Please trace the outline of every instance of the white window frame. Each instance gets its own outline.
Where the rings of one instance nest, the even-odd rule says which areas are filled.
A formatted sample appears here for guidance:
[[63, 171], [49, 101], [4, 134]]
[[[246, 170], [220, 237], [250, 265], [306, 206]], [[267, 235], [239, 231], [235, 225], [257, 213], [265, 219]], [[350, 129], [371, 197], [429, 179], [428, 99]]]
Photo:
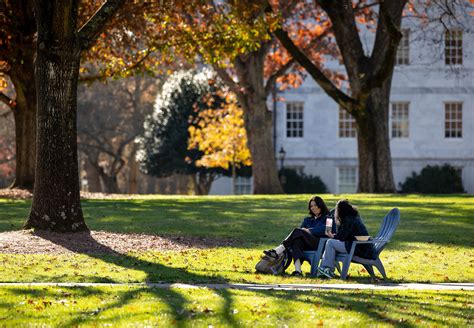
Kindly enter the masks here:
[[410, 63], [410, 29], [402, 29], [401, 31], [403, 36], [402, 37], [399, 44], [397, 51], [396, 58], [396, 65], [409, 65]]
[[356, 138], [357, 134], [356, 122], [354, 118], [347, 111], [341, 107], [339, 107], [338, 120], [338, 138], [343, 139], [351, 139]]
[[245, 177], [237, 176], [235, 182], [235, 195], [242, 195], [251, 194], [252, 192], [252, 182], [253, 182], [251, 177]]
[[463, 65], [463, 30], [459, 29], [450, 29], [445, 32], [445, 65]]
[[[358, 172], [357, 167], [353, 166], [339, 166], [338, 168], [337, 166], [336, 183], [337, 194], [346, 193], [355, 193], [357, 192], [358, 180]], [[352, 184], [346, 183], [345, 185], [350, 186], [354, 186], [353, 191], [354, 192], [351, 192], [341, 191], [341, 187], [343, 184], [340, 183], [341, 176], [342, 170], [353, 170], [354, 172], [354, 180], [355, 178], [354, 184], [350, 183]]]
[[[444, 133], [445, 139], [463, 139], [463, 102], [444, 102]], [[459, 118], [457, 113], [460, 113]]]
[[294, 101], [296, 102], [288, 102], [286, 105], [286, 109], [285, 132], [286, 138], [293, 139], [300, 139], [304, 137], [304, 102], [300, 102]]
[[[408, 139], [410, 136], [410, 102], [392, 102], [390, 108], [390, 135], [392, 139]], [[399, 131], [400, 133], [395, 134], [396, 131]]]

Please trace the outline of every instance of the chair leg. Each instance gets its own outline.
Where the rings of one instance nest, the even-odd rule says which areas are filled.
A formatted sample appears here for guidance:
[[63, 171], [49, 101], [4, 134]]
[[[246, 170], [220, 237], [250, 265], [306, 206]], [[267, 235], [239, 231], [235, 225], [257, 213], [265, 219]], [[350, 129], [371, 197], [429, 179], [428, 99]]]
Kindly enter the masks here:
[[364, 268], [365, 268], [372, 278], [375, 278], [375, 273], [373, 269], [372, 265], [367, 264], [363, 264]]
[[341, 279], [344, 280], [348, 277], [347, 276], [351, 261], [350, 260], [348, 256], [347, 258], [343, 263], [343, 265], [341, 275]]
[[388, 279], [387, 278], [384, 267], [380, 259], [378, 258], [377, 258], [375, 263], [374, 264], [382, 275], [384, 279]]
[[339, 274], [341, 274], [341, 270], [342, 272], [340, 264], [337, 260], [336, 262], [336, 266], [335, 266]]
[[317, 272], [317, 270], [318, 264], [316, 258], [317, 257], [316, 254], [312, 256], [310, 260], [311, 268], [310, 275], [314, 277]]

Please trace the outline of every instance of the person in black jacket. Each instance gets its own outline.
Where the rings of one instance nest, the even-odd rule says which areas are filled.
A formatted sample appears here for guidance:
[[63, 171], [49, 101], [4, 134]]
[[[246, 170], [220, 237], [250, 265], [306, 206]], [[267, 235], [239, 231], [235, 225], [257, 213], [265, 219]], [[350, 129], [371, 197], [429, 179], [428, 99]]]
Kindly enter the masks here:
[[[325, 237], [326, 221], [327, 218], [332, 218], [330, 213], [323, 199], [318, 196], [314, 196], [309, 200], [308, 205], [309, 217], [304, 218], [300, 228], [295, 228], [283, 241], [280, 245], [273, 249], [264, 251], [265, 255], [275, 258], [286, 250], [289, 250], [294, 260], [295, 270], [291, 275], [296, 276], [302, 276], [301, 265], [304, 259], [304, 250], [315, 250], [318, 245], [320, 237]], [[330, 231], [336, 232], [336, 225], [333, 219], [333, 224]]]
[[[337, 253], [341, 253], [348, 254], [352, 246], [352, 242], [356, 240], [354, 236], [367, 236], [368, 232], [360, 216], [356, 207], [350, 204], [348, 200], [339, 200], [336, 206], [335, 213], [335, 220], [338, 226], [336, 235], [331, 232], [326, 233], [330, 239], [326, 242], [325, 250], [323, 256], [321, 265], [318, 269], [318, 276], [330, 278], [334, 278], [335, 261]], [[369, 259], [375, 259], [375, 250], [372, 244], [361, 244], [356, 246], [354, 253], [357, 256]]]

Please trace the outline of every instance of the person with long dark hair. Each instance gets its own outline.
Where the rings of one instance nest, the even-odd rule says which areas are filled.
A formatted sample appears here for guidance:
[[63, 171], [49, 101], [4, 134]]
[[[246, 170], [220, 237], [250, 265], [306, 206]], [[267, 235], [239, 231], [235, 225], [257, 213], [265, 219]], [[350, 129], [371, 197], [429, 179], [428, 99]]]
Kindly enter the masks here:
[[[332, 218], [330, 213], [323, 199], [318, 196], [313, 196], [308, 203], [308, 208], [309, 216], [304, 219], [300, 227], [301, 228], [296, 228], [284, 239], [280, 245], [273, 249], [264, 251], [265, 255], [276, 258], [288, 249], [294, 261], [295, 271], [290, 275], [297, 276], [302, 276], [301, 264], [304, 260], [304, 256], [303, 252], [306, 250], [315, 250], [318, 245], [320, 237], [325, 237], [326, 223], [326, 218]], [[332, 231], [336, 232], [336, 226], [333, 219]]]
[[[336, 205], [334, 216], [337, 226], [337, 233], [329, 232], [326, 233], [327, 237], [331, 238], [326, 243], [321, 265], [318, 269], [318, 273], [317, 276], [321, 277], [334, 278], [335, 261], [337, 253], [348, 254], [352, 246], [352, 242], [356, 240], [355, 236], [367, 236], [368, 232], [362, 220], [356, 207], [351, 204], [348, 200], [339, 200]], [[369, 259], [375, 259], [375, 250], [372, 244], [360, 244], [355, 247], [354, 255]]]

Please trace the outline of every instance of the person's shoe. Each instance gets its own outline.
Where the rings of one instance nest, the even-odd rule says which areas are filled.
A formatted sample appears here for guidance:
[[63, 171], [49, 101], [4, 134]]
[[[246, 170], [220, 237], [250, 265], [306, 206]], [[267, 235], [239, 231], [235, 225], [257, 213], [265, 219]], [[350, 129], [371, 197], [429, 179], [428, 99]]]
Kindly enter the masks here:
[[291, 276], [296, 277], [303, 277], [303, 275], [301, 271], [295, 271], [291, 273]]
[[278, 258], [278, 255], [274, 249], [270, 249], [272, 250], [264, 250], [263, 252], [265, 255], [275, 259]]
[[333, 279], [335, 276], [331, 269], [327, 267], [318, 267], [318, 270], [317, 277], [323, 277], [331, 279]]

